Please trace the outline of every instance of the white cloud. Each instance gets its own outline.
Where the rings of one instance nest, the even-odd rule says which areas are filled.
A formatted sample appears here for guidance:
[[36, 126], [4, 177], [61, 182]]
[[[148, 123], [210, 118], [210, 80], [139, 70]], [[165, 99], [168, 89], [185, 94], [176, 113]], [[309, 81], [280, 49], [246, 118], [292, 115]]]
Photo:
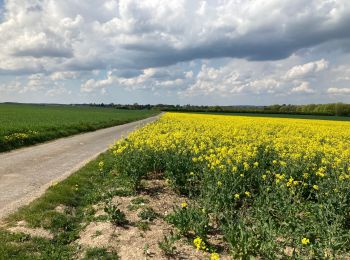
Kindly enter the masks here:
[[330, 94], [337, 94], [335, 95], [340, 94], [338, 95], [346, 94], [350, 94], [350, 88], [339, 88], [331, 87], [333, 88], [328, 88], [327, 92]]
[[64, 71], [62, 72], [55, 72], [50, 75], [50, 78], [55, 81], [62, 80], [71, 79], [75, 79], [79, 76], [79, 72], [71, 71]]
[[240, 74], [235, 70], [231, 70], [230, 66], [225, 66], [218, 69], [208, 66], [204, 64], [194, 80], [196, 81], [189, 87], [185, 90], [180, 92], [180, 95], [190, 96], [203, 95], [212, 95], [210, 94], [219, 95], [225, 95], [228, 93], [241, 93], [242, 89], [240, 78]]
[[291, 92], [294, 93], [309, 93], [307, 94], [315, 93], [315, 90], [310, 87], [310, 83], [308, 82], [301, 82], [301, 84], [299, 86], [292, 88]]
[[[315, 76], [322, 71], [325, 71], [328, 67], [328, 61], [324, 59], [318, 60], [314, 62], [304, 63], [300, 64], [300, 58], [293, 57], [284, 61], [264, 62], [249, 62], [242, 60], [231, 61], [224, 65], [222, 65], [218, 68], [211, 67], [207, 65], [203, 65], [192, 85], [183, 91], [179, 92], [180, 96], [218, 96], [227, 97], [237, 95], [253, 96], [266, 95], [271, 97], [276, 96], [289, 96], [292, 94], [310, 94], [322, 91], [322, 85], [317, 90], [311, 86], [316, 84], [314, 79], [311, 75]], [[299, 62], [299, 65], [294, 64]]]
[[46, 95], [51, 97], [55, 97], [63, 95], [71, 95], [72, 93], [73, 92], [61, 86], [60, 86], [47, 90]]
[[[14, 71], [45, 71], [52, 72], [59, 71], [132, 68], [141, 69], [174, 64], [178, 62], [204, 58], [233, 57], [257, 60], [266, 60], [283, 59], [301, 49], [337, 39], [349, 38], [348, 25], [350, 14], [350, 4], [347, 0], [331, 1], [282, 1], [272, 0], [267, 2], [262, 0], [244, 1], [189, 1], [145, 0], [141, 1], [129, 0], [93, 0], [89, 1], [67, 0], [47, 0], [43, 1], [33, 0], [13, 0], [5, 2], [4, 22], [0, 24], [0, 69]], [[327, 64], [321, 62], [314, 68], [296, 68], [289, 73], [294, 77], [303, 74], [307, 70], [318, 70]]]
[[12, 81], [12, 82], [7, 83], [9, 84], [4, 84], [0, 85], [0, 94], [1, 92], [4, 93], [13, 93], [13, 92], [17, 93], [22, 89], [22, 85], [21, 82], [16, 81]]
[[264, 93], [274, 94], [275, 93], [278, 91], [281, 84], [281, 83], [278, 79], [268, 78], [263, 78], [263, 79], [252, 81], [253, 82], [249, 83], [249, 86], [252, 91], [253, 92], [257, 94]]
[[133, 77], [120, 76], [116, 75], [120, 71], [109, 71], [104, 79], [97, 80], [93, 79], [89, 79], [82, 84], [80, 88], [81, 92], [92, 92], [109, 87], [120, 87], [133, 90], [140, 89], [148, 89], [155, 92], [159, 88], [170, 88], [181, 87], [181, 85], [186, 85], [184, 80], [190, 80], [193, 76], [193, 72], [187, 72], [177, 73], [176, 68], [173, 70], [158, 68], [150, 68], [142, 70], [142, 73]]
[[[348, 60], [350, 49], [344, 45], [350, 41], [350, 1], [344, 0], [328, 1], [312, 0], [308, 1], [254, 0], [249, 1], [235, 0], [189, 1], [145, 0], [141, 1], [131, 0], [6, 0], [4, 8], [4, 13], [0, 23], [0, 77], [2, 93], [41, 93], [49, 95], [58, 95], [69, 92], [77, 98], [81, 96], [107, 98], [112, 102], [113, 95], [101, 95], [122, 90], [150, 92], [153, 97], [169, 90], [175, 103], [185, 97], [189, 100], [198, 100], [197, 96], [216, 97], [220, 100], [236, 96], [258, 97], [268, 101], [277, 96], [299, 93], [322, 93], [325, 101], [334, 92], [342, 90], [350, 78]], [[80, 91], [73, 86], [81, 81]], [[321, 44], [327, 44], [328, 50], [320, 48]], [[13, 75], [20, 77], [21, 81], [13, 80]], [[336, 84], [336, 88], [327, 89]]]
[[186, 78], [190, 78], [189, 79], [193, 78], [194, 73], [192, 72], [194, 71], [187, 71], [185, 74]]
[[[291, 82], [284, 77], [288, 68], [289, 61], [283, 62], [287, 64], [279, 62], [273, 62], [265, 63], [257, 62], [253, 63], [242, 60], [235, 60], [222, 65], [218, 68], [214, 68], [204, 64], [194, 80], [193, 84], [189, 86], [186, 90], [180, 91], [180, 95], [188, 96], [207, 95], [225, 96], [240, 95], [287, 95], [290, 87], [295, 87], [293, 82]], [[293, 92], [297, 90], [301, 91], [301, 88], [296, 88]], [[305, 91], [311, 91], [311, 89], [305, 89]]]
[[350, 81], [350, 66], [348, 65], [338, 65], [340, 66], [336, 66], [332, 71], [334, 73], [335, 81]]
[[88, 80], [84, 83], [82, 84], [80, 90], [81, 88], [81, 92], [86, 92], [88, 93], [94, 91], [97, 87], [98, 89], [98, 85], [96, 80], [94, 79], [90, 79]]
[[72, 91], [63, 86], [58, 84], [55, 77], [59, 75], [58, 74], [53, 77], [40, 73], [37, 74], [32, 74], [28, 76], [22, 77], [17, 77], [16, 80], [9, 83], [0, 85], [0, 92], [3, 92], [5, 94], [11, 94], [13, 97], [15, 94], [24, 95], [29, 93], [36, 94], [41, 94], [52, 97], [59, 95], [67, 94], [71, 95]]
[[298, 65], [293, 67], [289, 70], [287, 72], [285, 76], [286, 79], [301, 79], [307, 77], [314, 76], [315, 73], [320, 72], [328, 68], [328, 63], [329, 62], [324, 59], [319, 60], [314, 62], [310, 62], [302, 65]]

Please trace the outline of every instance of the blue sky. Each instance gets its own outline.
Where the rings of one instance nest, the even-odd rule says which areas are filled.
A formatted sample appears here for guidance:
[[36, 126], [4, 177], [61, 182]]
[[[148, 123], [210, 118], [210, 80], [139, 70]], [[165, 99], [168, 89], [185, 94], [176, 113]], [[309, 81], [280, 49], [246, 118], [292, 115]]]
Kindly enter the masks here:
[[166, 0], [92, 0], [88, 1], [72, 0], [0, 0], [0, 64], [0, 101], [78, 103], [88, 102], [197, 104], [220, 105], [262, 105], [280, 103], [304, 104], [309, 103], [350, 102], [350, 29], [350, 2], [346, 0], [250, 0], [210, 0], [206, 1]]

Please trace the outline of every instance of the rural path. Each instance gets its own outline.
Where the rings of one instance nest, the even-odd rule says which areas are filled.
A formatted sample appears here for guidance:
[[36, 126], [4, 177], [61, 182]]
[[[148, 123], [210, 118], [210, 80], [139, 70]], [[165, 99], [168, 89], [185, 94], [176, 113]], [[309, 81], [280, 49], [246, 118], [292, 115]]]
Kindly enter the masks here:
[[0, 154], [0, 219], [13, 212], [20, 207], [27, 204], [44, 193], [47, 188], [54, 182], [62, 180], [109, 148], [107, 147], [116, 140], [120, 139], [140, 126], [154, 121], [159, 118], [159, 115], [138, 121], [73, 136], [59, 139], [46, 143], [16, 150], [9, 152]]

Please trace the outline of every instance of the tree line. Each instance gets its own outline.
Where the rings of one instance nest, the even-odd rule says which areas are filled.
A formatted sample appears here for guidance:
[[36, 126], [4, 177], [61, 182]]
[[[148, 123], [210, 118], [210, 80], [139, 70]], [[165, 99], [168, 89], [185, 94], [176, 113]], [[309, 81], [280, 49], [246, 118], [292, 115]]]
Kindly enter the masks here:
[[159, 104], [155, 105], [147, 104], [140, 104], [136, 103], [132, 104], [113, 104], [115, 103], [105, 104], [104, 103], [98, 104], [92, 103], [90, 104], [83, 104], [85, 105], [103, 107], [111, 107], [119, 109], [144, 110], [144, 109], [149, 110], [172, 111], [183, 112], [206, 112], [229, 113], [255, 113], [278, 114], [289, 114], [312, 115], [342, 116], [350, 116], [350, 104], [341, 103], [319, 104], [296, 105], [286, 104], [278, 105], [280, 104], [265, 106], [204, 106], [188, 105], [177, 105]]

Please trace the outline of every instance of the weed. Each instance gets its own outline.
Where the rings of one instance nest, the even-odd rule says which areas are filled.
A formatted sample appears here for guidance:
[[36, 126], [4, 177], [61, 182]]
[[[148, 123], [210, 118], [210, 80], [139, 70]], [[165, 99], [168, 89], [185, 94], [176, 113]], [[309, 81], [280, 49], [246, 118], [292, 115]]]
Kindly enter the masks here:
[[137, 226], [139, 230], [144, 231], [144, 232], [150, 230], [150, 225], [148, 221], [138, 221], [137, 223], [136, 221], [136, 226]]
[[118, 255], [116, 253], [112, 252], [108, 252], [107, 249], [101, 248], [91, 248], [87, 250], [85, 255], [84, 260], [115, 260], [119, 259]]
[[131, 200], [131, 203], [135, 205], [140, 205], [149, 203], [149, 200], [142, 197], [138, 197], [136, 198]]
[[109, 220], [109, 215], [100, 215], [96, 217], [93, 219], [93, 220], [97, 222], [105, 222]]
[[150, 254], [149, 249], [149, 245], [147, 242], [144, 246], [143, 251], [143, 253], [147, 258]]
[[138, 213], [138, 217], [139, 217], [143, 220], [152, 221], [158, 217], [158, 215], [151, 207], [147, 207], [143, 209]]
[[10, 259], [72, 259], [73, 257], [74, 248], [71, 246], [58, 243], [57, 242], [41, 238], [34, 237], [21, 233], [11, 233], [7, 231], [0, 229], [0, 258], [5, 260]]
[[176, 247], [174, 244], [178, 239], [179, 241], [179, 236], [173, 234], [175, 233], [171, 232], [172, 233], [168, 236], [164, 236], [163, 239], [164, 240], [159, 241], [158, 244], [159, 248], [163, 251], [164, 255], [169, 256], [174, 256], [176, 252]]
[[102, 231], [98, 230], [96, 231], [95, 232], [92, 237], [95, 238], [102, 235], [104, 233]]
[[128, 210], [131, 211], [135, 211], [142, 207], [146, 204], [149, 203], [149, 200], [142, 197], [137, 197], [139, 198], [136, 198], [132, 200], [131, 201], [129, 206], [128, 204]]
[[104, 210], [108, 215], [109, 220], [114, 224], [119, 226], [123, 226], [127, 224], [128, 223], [125, 213], [123, 213], [118, 207], [119, 205], [114, 205], [110, 199], [109, 201], [107, 201], [105, 205]]
[[191, 232], [201, 237], [206, 238], [209, 231], [209, 218], [206, 212], [198, 208], [194, 207], [186, 206], [188, 207], [174, 207], [174, 211], [166, 217], [166, 220], [178, 228], [181, 234], [185, 235], [189, 235]]

